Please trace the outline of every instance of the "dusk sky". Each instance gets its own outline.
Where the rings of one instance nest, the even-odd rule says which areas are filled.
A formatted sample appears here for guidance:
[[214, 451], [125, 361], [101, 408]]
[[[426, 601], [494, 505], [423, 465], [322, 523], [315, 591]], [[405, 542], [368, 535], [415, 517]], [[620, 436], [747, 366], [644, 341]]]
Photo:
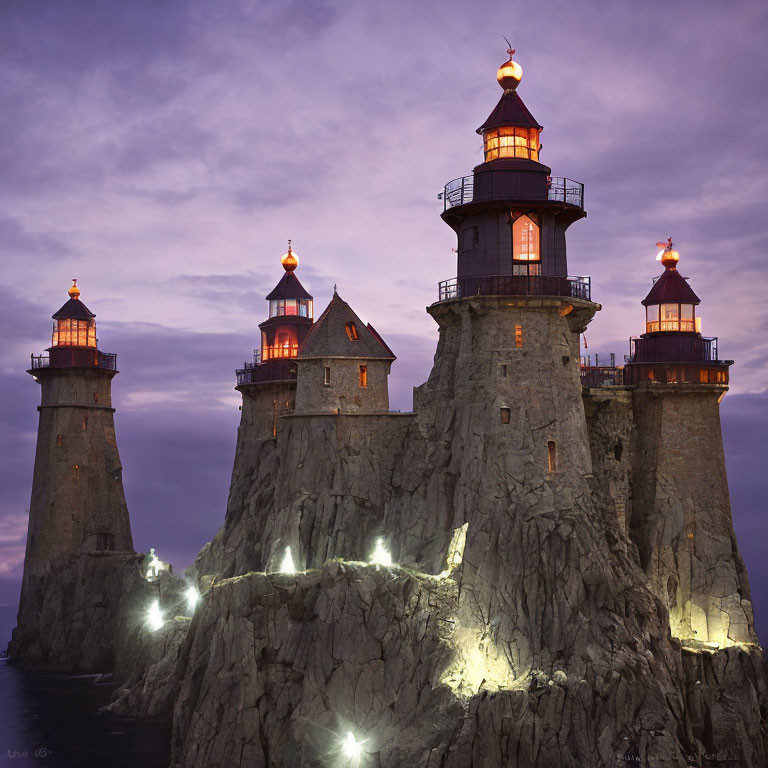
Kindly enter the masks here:
[[389, 381], [393, 409], [411, 410], [411, 390], [429, 375], [437, 327], [423, 309], [437, 299], [437, 282], [455, 276], [455, 235], [441, 220], [437, 195], [448, 180], [468, 174], [481, 160], [481, 139], [475, 132], [502, 94], [494, 78], [510, 37], [525, 73], [518, 93], [544, 128], [541, 159], [557, 175], [584, 182], [587, 217], [569, 229], [568, 256], [571, 275], [592, 275], [592, 297], [604, 306], [587, 331], [589, 352], [627, 354], [629, 337], [643, 331], [642, 299], [661, 270], [653, 244], [672, 235], [681, 256], [680, 267], [702, 300], [703, 333], [720, 338], [720, 357], [736, 360], [722, 414], [735, 526], [749, 571], [762, 641], [768, 643], [768, 396], [768, 278], [766, 106], [768, 6], [765, 2], [618, 0], [515, 2], [343, 2], [306, 0], [117, 2], [5, 0], [0, 6], [0, 300], [4, 308], [0, 366], [2, 445], [0, 511], [0, 603], [15, 607], [24, 553], [40, 391], [24, 369], [50, 344], [51, 314], [63, 304], [72, 278], [77, 277], [84, 303], [96, 314], [100, 349], [117, 353], [120, 372], [113, 382], [117, 434], [136, 549], [153, 547], [181, 571], [223, 523], [239, 413], [233, 371], [252, 356], [269, 293], [282, 274], [279, 259], [290, 237], [301, 261], [297, 275], [315, 298], [316, 317], [330, 300], [334, 286], [366, 322], [371, 322], [398, 356]]

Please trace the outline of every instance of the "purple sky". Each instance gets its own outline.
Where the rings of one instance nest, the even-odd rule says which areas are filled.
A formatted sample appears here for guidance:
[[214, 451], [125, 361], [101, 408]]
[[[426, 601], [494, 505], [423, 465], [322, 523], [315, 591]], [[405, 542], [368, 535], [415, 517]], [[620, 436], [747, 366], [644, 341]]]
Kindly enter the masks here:
[[117, 353], [121, 373], [114, 381], [117, 432], [136, 545], [185, 567], [223, 521], [238, 415], [233, 370], [251, 355], [266, 308], [263, 298], [281, 276], [279, 257], [289, 236], [302, 260], [298, 275], [322, 311], [335, 284], [364, 320], [374, 323], [398, 356], [391, 377], [392, 408], [411, 409], [411, 388], [426, 379], [434, 351], [436, 325], [423, 309], [436, 299], [437, 281], [455, 275], [454, 236], [439, 216], [438, 191], [481, 161], [481, 142], [475, 132], [501, 95], [494, 76], [510, 36], [525, 72], [519, 94], [544, 128], [542, 159], [556, 174], [585, 182], [588, 217], [569, 230], [569, 272], [593, 276], [593, 297], [605, 307], [588, 330], [590, 352], [625, 354], [629, 335], [642, 331], [641, 299], [659, 271], [653, 243], [672, 234], [681, 254], [681, 269], [702, 299], [703, 332], [720, 337], [722, 356], [737, 360], [722, 415], [736, 526], [750, 573], [762, 638], [768, 643], [768, 560], [763, 552], [768, 531], [768, 400], [764, 393], [768, 351], [765, 105], [767, 9], [763, 2], [564, 1], [531, 3], [467, 2], [164, 1], [133, 0], [129, 3], [12, 1], [0, 5], [0, 299], [5, 308], [0, 353], [0, 421], [4, 435], [0, 475], [0, 603], [13, 604], [17, 596], [32, 472], [39, 389], [25, 373], [30, 352], [40, 353], [50, 343], [50, 315], [64, 302], [70, 277], [79, 277], [83, 300], [97, 315], [101, 349]]

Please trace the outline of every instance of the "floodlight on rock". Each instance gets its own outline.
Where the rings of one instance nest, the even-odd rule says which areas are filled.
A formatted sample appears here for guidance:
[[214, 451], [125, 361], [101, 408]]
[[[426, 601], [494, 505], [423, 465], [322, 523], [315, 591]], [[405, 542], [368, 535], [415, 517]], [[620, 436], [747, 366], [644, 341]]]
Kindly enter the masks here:
[[159, 600], [154, 600], [147, 611], [146, 623], [153, 632], [161, 628], [164, 624], [163, 612], [161, 610], [159, 604]]

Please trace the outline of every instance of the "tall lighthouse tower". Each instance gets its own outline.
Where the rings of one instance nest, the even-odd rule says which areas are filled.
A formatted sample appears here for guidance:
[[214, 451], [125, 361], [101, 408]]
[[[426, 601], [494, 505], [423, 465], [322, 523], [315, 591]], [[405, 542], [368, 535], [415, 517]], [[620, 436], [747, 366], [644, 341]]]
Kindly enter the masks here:
[[733, 529], [718, 406], [728, 389], [730, 360], [719, 359], [717, 338], [702, 336], [698, 296], [678, 270], [679, 255], [670, 241], [660, 256], [665, 269], [643, 301], [646, 312], [645, 334], [631, 340], [631, 353], [624, 371], [625, 384], [634, 385], [635, 461], [633, 473], [630, 527], [650, 583], [669, 610], [672, 634], [683, 640], [719, 647], [754, 641], [752, 607], [746, 570], [738, 550]]
[[54, 566], [79, 553], [102, 551], [133, 552], [133, 543], [122, 481], [122, 469], [116, 442], [110, 382], [117, 373], [116, 355], [101, 352], [97, 346], [95, 316], [80, 299], [80, 291], [74, 280], [68, 300], [53, 316], [52, 343], [47, 356], [32, 356], [29, 372], [41, 387], [40, 414], [24, 571], [24, 590]]
[[[503, 91], [497, 106], [477, 131], [483, 136], [484, 158], [471, 175], [451, 181], [445, 186], [443, 220], [457, 233], [457, 276], [439, 283], [437, 300], [427, 310], [439, 325], [439, 343], [429, 380], [414, 392], [414, 407], [425, 430], [433, 429], [446, 448], [439, 456], [446, 464], [446, 480], [435, 515], [424, 517], [432, 527], [420, 534], [426, 540], [443, 530], [467, 525], [459, 621], [466, 631], [483, 637], [483, 616], [493, 617], [495, 648], [505, 647], [514, 672], [544, 664], [562, 640], [549, 632], [556, 623], [538, 619], [556, 604], [567, 614], [571, 609], [561, 580], [535, 584], [542, 562], [557, 560], [556, 542], [534, 531], [540, 520], [556, 520], [569, 532], [578, 527], [590, 542], [596, 534], [589, 529], [591, 461], [580, 380], [579, 337], [600, 306], [590, 300], [590, 278], [568, 276], [565, 230], [585, 215], [582, 184], [554, 176], [540, 161], [540, 127], [517, 93], [523, 70], [511, 57], [498, 69], [497, 80]], [[520, 610], [532, 594], [548, 593], [548, 604]]]

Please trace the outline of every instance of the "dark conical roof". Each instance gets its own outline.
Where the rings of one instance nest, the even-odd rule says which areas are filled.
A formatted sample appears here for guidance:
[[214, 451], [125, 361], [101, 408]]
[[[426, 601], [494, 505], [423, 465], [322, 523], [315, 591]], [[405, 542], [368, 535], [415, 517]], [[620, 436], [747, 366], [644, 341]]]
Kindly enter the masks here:
[[89, 320], [95, 317], [95, 314], [90, 311], [83, 302], [76, 298], [71, 298], [51, 317], [54, 319], [68, 319]]
[[502, 96], [495, 108], [481, 127], [477, 129], [478, 135], [489, 129], [504, 126], [513, 126], [543, 129], [529, 111], [516, 91], [507, 90]]
[[[343, 357], [373, 359], [377, 358], [394, 360], [395, 356], [371, 325], [365, 325], [347, 303], [335, 293], [330, 303], [312, 327], [299, 350], [297, 358], [322, 357]], [[353, 340], [347, 330], [347, 325], [353, 323], [358, 339]]]
[[303, 287], [293, 271], [287, 271], [272, 291], [271, 293], [266, 296], [266, 300], [287, 299], [285, 298], [311, 300], [313, 297]]
[[668, 268], [656, 281], [647, 296], [641, 303], [645, 306], [663, 303], [676, 303], [699, 304], [700, 300], [686, 280], [675, 267]]

